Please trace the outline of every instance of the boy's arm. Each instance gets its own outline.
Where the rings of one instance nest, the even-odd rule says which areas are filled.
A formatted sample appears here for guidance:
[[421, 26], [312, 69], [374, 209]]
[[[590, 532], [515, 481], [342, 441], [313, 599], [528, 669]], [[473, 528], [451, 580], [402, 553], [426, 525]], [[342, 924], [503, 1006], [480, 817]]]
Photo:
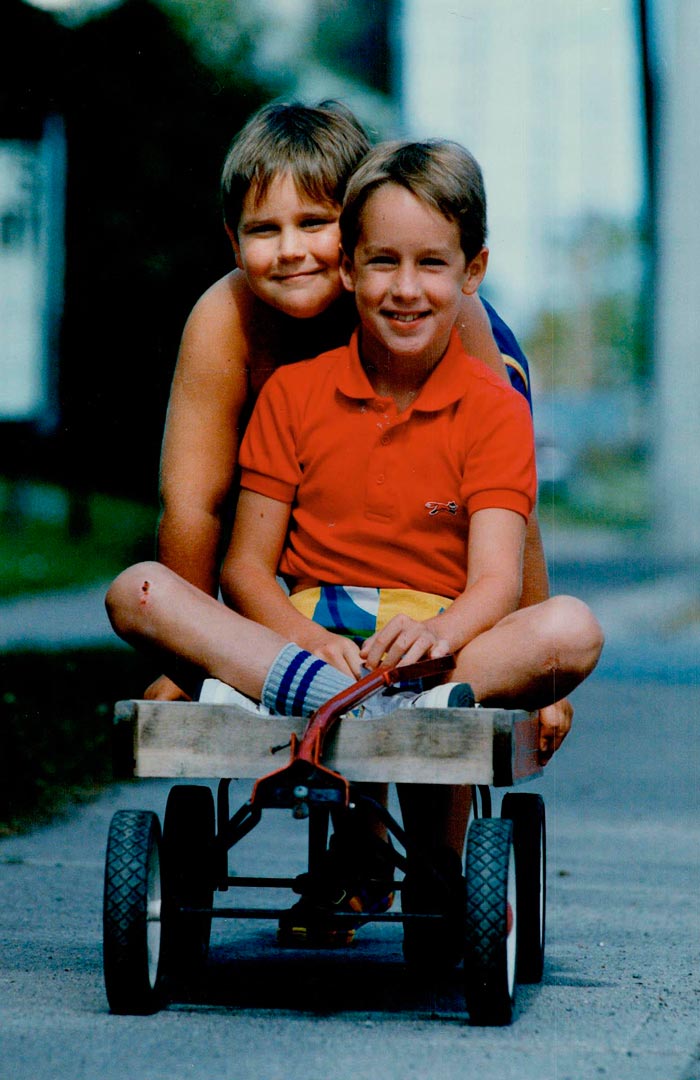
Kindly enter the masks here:
[[[184, 329], [169, 399], [161, 457], [160, 476], [161, 512], [158, 525], [157, 554], [160, 561], [210, 595], [217, 595], [224, 512], [234, 474], [238, 445], [238, 424], [247, 394], [245, 347], [233, 278], [231, 273], [211, 286], [195, 305]], [[144, 691], [146, 699], [173, 700], [186, 696], [167, 676], [161, 676]]]
[[290, 504], [244, 489], [240, 493], [231, 543], [222, 568], [221, 587], [225, 599], [243, 615], [276, 631], [284, 637], [355, 678], [362, 674], [358, 646], [348, 639], [332, 633], [298, 612], [278, 583], [276, 574], [287, 533], [291, 510]]
[[549, 580], [545, 554], [536, 510], [534, 508], [527, 523], [523, 563], [523, 573], [522, 590], [519, 608], [524, 608], [548, 599], [550, 595]]
[[454, 653], [517, 608], [521, 585], [522, 553], [526, 523], [520, 514], [507, 509], [489, 508], [476, 511], [470, 519], [467, 582], [463, 593], [442, 613], [422, 623], [399, 615], [365, 643], [360, 654], [371, 669], [383, 660], [390, 664], [411, 663], [425, 656], [437, 657]]
[[506, 366], [493, 334], [489, 316], [477, 293], [463, 296], [461, 301], [459, 314], [455, 325], [466, 353], [480, 359], [505, 381], [509, 382]]
[[[490, 318], [477, 293], [462, 298], [459, 317], [456, 325], [464, 348], [471, 355], [478, 357], [506, 382], [510, 382], [507, 369], [493, 333]], [[525, 607], [548, 598], [550, 594], [546, 562], [543, 549], [541, 534], [536, 512], [533, 510], [528, 523], [524, 555], [523, 576], [523, 590], [519, 607]]]
[[239, 422], [247, 394], [245, 340], [230, 274], [212, 286], [196, 304], [185, 326], [170, 395], [162, 450], [160, 476], [161, 513], [158, 530], [158, 559], [210, 595], [216, 595], [225, 508], [231, 491], [238, 450]]

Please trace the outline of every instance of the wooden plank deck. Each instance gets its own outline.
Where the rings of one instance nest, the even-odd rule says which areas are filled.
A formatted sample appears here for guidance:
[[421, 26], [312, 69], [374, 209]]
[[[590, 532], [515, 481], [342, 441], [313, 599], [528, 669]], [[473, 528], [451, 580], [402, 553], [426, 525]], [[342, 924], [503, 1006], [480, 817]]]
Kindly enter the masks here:
[[[507, 787], [542, 774], [537, 756], [538, 728], [536, 715], [517, 710], [479, 709], [401, 709], [373, 721], [347, 717], [338, 723], [327, 739], [323, 763], [349, 780], [449, 784], [473, 784]], [[116, 703], [115, 715], [118, 739], [128, 761], [127, 772], [137, 777], [222, 778], [256, 779], [288, 763], [290, 732], [302, 735], [307, 722], [301, 718], [268, 718], [231, 705], [131, 700]]]

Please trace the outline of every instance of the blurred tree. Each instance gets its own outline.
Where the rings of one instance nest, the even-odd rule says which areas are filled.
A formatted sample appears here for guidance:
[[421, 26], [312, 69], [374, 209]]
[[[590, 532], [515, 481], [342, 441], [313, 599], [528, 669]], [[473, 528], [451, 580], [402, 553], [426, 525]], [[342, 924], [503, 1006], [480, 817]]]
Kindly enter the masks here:
[[62, 429], [60, 463], [65, 482], [154, 499], [156, 491], [159, 448], [169, 385], [183, 322], [198, 293], [232, 266], [232, 255], [221, 225], [218, 192], [218, 174], [230, 139], [265, 97], [241, 58], [240, 68], [232, 66], [225, 79], [197, 58], [177, 25], [148, 0], [128, 0], [124, 5], [73, 30], [64, 59], [68, 163], [66, 293], [61, 374]]
[[525, 340], [526, 351], [536, 360], [539, 369], [548, 373], [549, 386], [571, 386], [585, 388], [644, 382], [650, 375], [641, 290], [643, 249], [639, 227], [634, 224], [590, 216], [560, 244], [560, 283], [562, 299], [558, 305], [540, 313]]
[[2, 67], [0, 71], [0, 138], [7, 139], [14, 138], [35, 139], [40, 137], [45, 117], [50, 113], [61, 112], [63, 105], [60, 74], [67, 33], [50, 15], [26, 4], [21, 0], [4, 0], [0, 7], [0, 39], [3, 43]]
[[197, 0], [156, 0], [160, 8], [170, 19], [180, 35], [188, 42], [199, 60], [214, 72], [222, 76], [224, 83], [230, 82], [232, 72], [237, 72], [237, 78], [243, 77], [255, 82], [254, 60], [258, 39], [270, 17], [264, 17], [259, 7], [244, 0], [207, 0], [206, 5]]
[[363, 0], [316, 0], [317, 26], [312, 46], [317, 57], [325, 65], [363, 82], [374, 89], [390, 94], [393, 81], [391, 65], [390, 34], [395, 14], [393, 0]]

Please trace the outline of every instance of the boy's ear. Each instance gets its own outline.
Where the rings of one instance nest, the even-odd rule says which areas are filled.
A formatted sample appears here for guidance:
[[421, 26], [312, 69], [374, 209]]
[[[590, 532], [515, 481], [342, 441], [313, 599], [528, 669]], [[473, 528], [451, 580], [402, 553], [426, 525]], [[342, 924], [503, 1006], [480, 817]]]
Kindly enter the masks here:
[[340, 252], [339, 273], [343, 285], [346, 290], [351, 292], [355, 292], [354, 267], [353, 260], [346, 254], [341, 245]]
[[477, 292], [484, 278], [488, 264], [489, 250], [485, 246], [477, 254], [467, 265], [465, 275], [465, 279], [461, 291], [466, 295], [472, 295]]

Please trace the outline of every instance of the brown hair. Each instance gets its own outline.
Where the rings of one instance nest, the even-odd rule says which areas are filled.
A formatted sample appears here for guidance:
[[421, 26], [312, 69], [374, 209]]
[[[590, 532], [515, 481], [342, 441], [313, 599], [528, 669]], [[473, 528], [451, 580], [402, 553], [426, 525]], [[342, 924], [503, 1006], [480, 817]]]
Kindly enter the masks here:
[[312, 199], [324, 202], [342, 203], [348, 178], [368, 151], [370, 144], [364, 129], [350, 110], [340, 102], [328, 100], [311, 107], [297, 102], [268, 104], [254, 114], [234, 139], [229, 150], [222, 170], [221, 187], [224, 220], [230, 231], [237, 231], [244, 200], [249, 190], [254, 189], [256, 202], [263, 198], [272, 180], [281, 173], [290, 172], [298, 189]]
[[361, 230], [363, 208], [370, 195], [384, 184], [393, 183], [405, 188], [459, 226], [462, 249], [468, 262], [482, 249], [486, 238], [486, 196], [480, 166], [471, 154], [458, 143], [438, 139], [419, 142], [392, 142], [381, 144], [369, 152], [348, 183], [340, 223], [343, 251], [352, 258]]

